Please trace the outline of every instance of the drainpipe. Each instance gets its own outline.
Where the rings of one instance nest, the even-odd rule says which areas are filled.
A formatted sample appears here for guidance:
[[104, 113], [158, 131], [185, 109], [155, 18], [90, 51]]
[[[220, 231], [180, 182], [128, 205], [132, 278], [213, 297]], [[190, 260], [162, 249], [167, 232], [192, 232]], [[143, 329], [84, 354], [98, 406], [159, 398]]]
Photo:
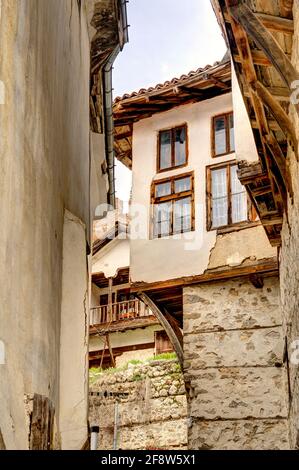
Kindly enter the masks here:
[[91, 429], [91, 433], [90, 450], [92, 451], [96, 451], [98, 447], [98, 441], [99, 433], [100, 429], [99, 426], [92, 426]]
[[114, 144], [114, 133], [113, 112], [112, 73], [114, 61], [119, 53], [123, 48], [124, 44], [128, 42], [128, 34], [127, 11], [126, 6], [127, 0], [119, 0], [117, 5], [121, 6], [120, 7], [119, 13], [121, 17], [122, 30], [119, 41], [120, 44], [116, 47], [110, 56], [104, 68], [103, 80], [105, 116], [105, 131], [106, 147], [108, 167], [109, 189], [108, 203], [115, 208], [115, 167]]

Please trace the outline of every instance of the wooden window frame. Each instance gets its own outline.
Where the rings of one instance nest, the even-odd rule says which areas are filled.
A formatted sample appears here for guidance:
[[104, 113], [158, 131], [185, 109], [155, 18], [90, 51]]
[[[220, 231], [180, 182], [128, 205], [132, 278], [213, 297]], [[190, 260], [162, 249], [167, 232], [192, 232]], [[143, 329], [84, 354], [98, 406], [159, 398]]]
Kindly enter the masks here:
[[[189, 148], [188, 127], [186, 122], [182, 124], [171, 127], [159, 130], [157, 138], [157, 148], [158, 146], [157, 154], [157, 158], [156, 167], [157, 173], [161, 173], [185, 167], [188, 165], [189, 153]], [[186, 141], [185, 144], [186, 159], [185, 163], [175, 166], [175, 143], [174, 134], [176, 130], [181, 128], [185, 128]], [[161, 134], [167, 131], [171, 131], [172, 138], [171, 139], [171, 167], [161, 169]]]
[[[231, 160], [222, 163], [206, 166], [206, 219], [207, 231], [218, 231], [220, 234], [223, 229], [224, 231], [229, 227], [232, 231], [244, 227], [248, 227], [248, 225], [255, 221], [256, 213], [249, 197], [247, 193], [247, 220], [242, 221], [240, 222], [232, 223], [232, 209], [231, 186], [231, 167], [237, 166], [237, 160]], [[221, 169], [226, 167], [227, 175], [227, 183], [228, 205], [228, 224], [222, 226], [216, 227], [212, 226], [213, 221], [212, 212], [212, 171], [217, 169]]]
[[[195, 231], [195, 203], [194, 186], [195, 188], [194, 179], [194, 172], [188, 172], [182, 174], [169, 177], [153, 181], [152, 183], [151, 192], [152, 219], [151, 222], [151, 239], [159, 239], [184, 233]], [[154, 236], [154, 214], [155, 206], [160, 203], [178, 201], [178, 200], [188, 198], [186, 197], [191, 197], [191, 229], [187, 229], [182, 231], [173, 231], [173, 209], [172, 212], [171, 229], [170, 233], [164, 236], [160, 235], [158, 236]], [[175, 181], [183, 179], [188, 177], [190, 177], [191, 181], [191, 190], [185, 191], [179, 193], [175, 193]], [[167, 196], [156, 197], [156, 186], [169, 182], [171, 183], [171, 194]]]
[[[216, 158], [228, 155], [235, 153], [235, 150], [230, 150], [231, 143], [230, 141], [229, 122], [229, 118], [232, 114], [234, 118], [234, 113], [235, 112], [231, 111], [230, 112], [222, 113], [212, 117], [211, 124], [211, 148], [212, 158]], [[226, 118], [225, 119], [226, 125], [226, 152], [220, 154], [216, 154], [216, 144], [215, 125], [215, 121], [222, 117]], [[235, 125], [234, 128], [235, 130]]]

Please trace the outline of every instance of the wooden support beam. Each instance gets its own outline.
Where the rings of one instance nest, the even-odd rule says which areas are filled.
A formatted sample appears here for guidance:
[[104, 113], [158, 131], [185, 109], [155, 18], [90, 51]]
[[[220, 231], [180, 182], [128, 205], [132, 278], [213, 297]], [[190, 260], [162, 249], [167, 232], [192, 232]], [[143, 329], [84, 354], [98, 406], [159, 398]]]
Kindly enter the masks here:
[[[271, 31], [280, 32], [287, 34], [294, 34], [294, 21], [291, 19], [273, 15], [261, 13], [255, 13], [255, 16], [261, 21], [263, 25]], [[226, 12], [224, 15], [225, 21], [230, 23], [231, 19], [230, 15]]]
[[132, 131], [129, 131], [125, 132], [116, 134], [118, 133], [116, 133], [114, 134], [114, 138], [120, 140], [126, 138], [132, 137]]
[[[266, 87], [266, 88], [269, 92], [272, 95], [279, 101], [286, 102], [290, 102], [290, 94], [288, 89], [284, 87]], [[248, 88], [244, 86], [243, 88], [244, 96], [249, 97], [250, 97], [250, 92]]]
[[256, 13], [255, 16], [261, 21], [263, 25], [271, 31], [279, 32], [289, 34], [293, 34], [294, 32], [294, 21], [288, 18], [282, 18], [282, 17], [265, 14], [260, 13]]
[[200, 90], [194, 87], [180, 86], [180, 89], [184, 92], [191, 94], [195, 96], [202, 97], [204, 97], [204, 91], [202, 90]]
[[283, 217], [277, 214], [270, 215], [266, 215], [261, 216], [261, 221], [264, 226], [281, 225], [283, 222]]
[[273, 116], [288, 139], [296, 155], [298, 161], [298, 144], [296, 132], [294, 127], [289, 117], [277, 100], [276, 100], [262, 83], [258, 81], [250, 85], [256, 93], [258, 97], [262, 100], [263, 104], [267, 106]]
[[293, 18], [293, 5], [294, 1], [292, 0], [279, 0], [279, 4], [282, 15], [287, 18]]
[[273, 133], [271, 133], [265, 136], [266, 142], [271, 153], [280, 172], [284, 185], [290, 196], [293, 200], [293, 191], [292, 180], [289, 168], [287, 164], [287, 160], [282, 151], [280, 146], [277, 141]]
[[227, 0], [229, 11], [231, 15], [237, 23], [239, 23], [246, 32], [259, 48], [262, 50], [278, 72], [283, 80], [291, 91], [293, 90], [292, 85], [296, 80], [299, 80], [299, 75], [295, 68], [282, 49], [279, 44], [268, 30], [249, 7], [245, 3], [235, 2], [235, 0]]
[[177, 336], [173, 328], [170, 324], [166, 317], [152, 299], [148, 295], [143, 292], [138, 292], [137, 296], [153, 313], [156, 317], [161, 325], [165, 330], [172, 344], [173, 348], [177, 355], [182, 370], [183, 372], [184, 362], [183, 349], [180, 340]]
[[111, 360], [112, 367], [115, 368], [116, 366], [115, 360], [114, 357], [113, 352], [110, 341], [109, 333], [108, 332], [106, 336], [107, 344]]
[[270, 185], [266, 185], [268, 186], [259, 187], [254, 189], [250, 189], [250, 191], [252, 195], [254, 198], [260, 196], [271, 193], [272, 191], [272, 189]]
[[[142, 290], [143, 292], [147, 291], [148, 292], [158, 291], [162, 289], [167, 289], [180, 286], [189, 286], [195, 284], [231, 279], [244, 276], [248, 276], [253, 273], [270, 273], [277, 272], [278, 269], [277, 260], [272, 258], [273, 259], [264, 260], [248, 266], [242, 266], [234, 268], [228, 268], [212, 270], [208, 270], [205, 274], [194, 276], [184, 277], [168, 281], [164, 281], [152, 283], [133, 283], [131, 287], [131, 292], [135, 292], [136, 294]], [[278, 217], [279, 216], [276, 212], [274, 216]], [[280, 217], [282, 221], [282, 216], [280, 216]]]

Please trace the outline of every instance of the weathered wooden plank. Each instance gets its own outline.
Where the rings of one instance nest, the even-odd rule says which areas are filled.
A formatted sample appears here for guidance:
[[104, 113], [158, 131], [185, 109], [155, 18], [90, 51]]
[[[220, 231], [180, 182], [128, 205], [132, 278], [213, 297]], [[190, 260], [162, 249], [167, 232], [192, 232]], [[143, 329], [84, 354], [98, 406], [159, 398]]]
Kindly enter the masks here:
[[293, 34], [294, 32], [294, 21], [288, 18], [282, 18], [282, 17], [265, 14], [260, 13], [256, 13], [255, 15], [263, 24], [263, 25], [271, 31], [276, 31], [288, 34]]
[[296, 132], [294, 127], [290, 119], [287, 114], [277, 100], [276, 100], [262, 83], [257, 81], [251, 84], [251, 86], [263, 103], [268, 107], [281, 129], [289, 140], [298, 159], [298, 144]]
[[231, 279], [242, 276], [248, 276], [249, 274], [258, 272], [269, 273], [277, 272], [278, 268], [277, 260], [271, 258], [271, 259], [260, 261], [251, 265], [213, 270], [208, 270], [205, 274], [193, 276], [183, 277], [167, 281], [163, 281], [152, 283], [133, 283], [131, 287], [131, 291], [136, 293], [141, 291], [146, 292], [156, 292], [162, 289], [164, 289], [182, 286], [182, 287], [191, 285], [220, 280]]
[[52, 446], [53, 435], [54, 413], [54, 408], [50, 402], [49, 398], [36, 394], [35, 394], [33, 398], [33, 406], [32, 413], [30, 419], [30, 429], [29, 444], [30, 450], [49, 450]]
[[183, 349], [179, 339], [173, 329], [169, 322], [159, 308], [149, 296], [143, 292], [138, 292], [137, 297], [145, 303], [154, 314], [157, 318], [159, 322], [165, 330], [173, 347], [173, 348], [177, 355], [180, 364], [183, 371], [184, 362]]
[[264, 51], [265, 54], [279, 73], [281, 77], [291, 91], [292, 89], [292, 85], [294, 81], [299, 80], [299, 75], [295, 68], [273, 36], [253, 12], [245, 3], [241, 3], [235, 5], [235, 1], [227, 0], [229, 11], [232, 16], [243, 28], [260, 49]]

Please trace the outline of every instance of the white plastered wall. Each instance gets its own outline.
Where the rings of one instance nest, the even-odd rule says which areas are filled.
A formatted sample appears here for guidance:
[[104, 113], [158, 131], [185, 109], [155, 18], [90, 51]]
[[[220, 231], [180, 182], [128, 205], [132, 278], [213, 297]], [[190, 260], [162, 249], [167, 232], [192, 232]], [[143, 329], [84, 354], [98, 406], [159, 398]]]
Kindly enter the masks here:
[[87, 438], [87, 416], [88, 364], [87, 359], [89, 314], [87, 265], [85, 253], [86, 243], [85, 233], [86, 229], [83, 223], [66, 210], [64, 219], [63, 242], [63, 266], [60, 347], [60, 393], [59, 426], [62, 450], [76, 450], [81, 449]]
[[[131, 282], [145, 282], [149, 283], [202, 274], [210, 267], [210, 256], [218, 241], [216, 231], [207, 231], [206, 216], [206, 166], [236, 160], [235, 153], [213, 159], [211, 153], [211, 117], [233, 110], [232, 94], [228, 93], [208, 100], [175, 108], [167, 112], [157, 114], [134, 124], [133, 139], [133, 177], [131, 223], [130, 231], [131, 243]], [[195, 182], [195, 231], [182, 235], [159, 239], [151, 239], [151, 185], [153, 181], [182, 174], [194, 170]], [[188, 130], [189, 162], [186, 167], [156, 174], [157, 138], [159, 130], [176, 126], [187, 122]], [[253, 245], [248, 254], [237, 245], [243, 240], [235, 233], [230, 233], [221, 238], [222, 252], [219, 260], [213, 258], [213, 267], [241, 264], [248, 257], [252, 257], [252, 261], [269, 257], [276, 257], [276, 250], [272, 248], [259, 226], [242, 231], [244, 239], [250, 232]], [[235, 133], [237, 137], [236, 151], [240, 159], [246, 149], [252, 158], [256, 160], [256, 155], [249, 122], [245, 122], [245, 108], [236, 96], [236, 116]], [[142, 227], [142, 233], [136, 236], [135, 224]], [[228, 240], [227, 246], [222, 240]], [[257, 245], [255, 241], [261, 237]]]

